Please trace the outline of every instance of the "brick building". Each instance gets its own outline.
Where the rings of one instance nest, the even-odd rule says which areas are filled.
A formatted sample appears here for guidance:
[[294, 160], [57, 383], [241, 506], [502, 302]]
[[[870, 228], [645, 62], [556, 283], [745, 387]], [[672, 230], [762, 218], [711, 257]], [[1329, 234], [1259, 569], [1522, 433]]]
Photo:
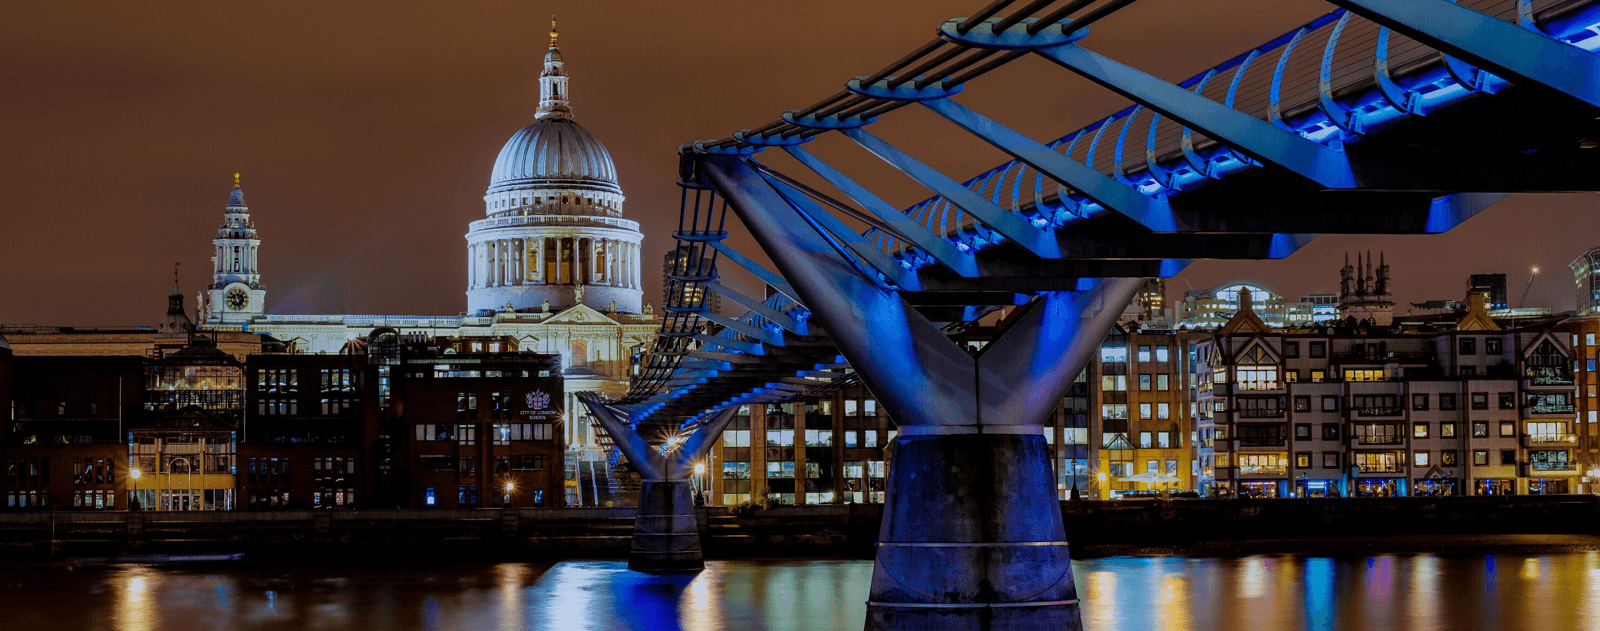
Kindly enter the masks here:
[[1558, 317], [1501, 324], [1488, 316], [1482, 294], [1473, 294], [1467, 312], [1454, 320], [1413, 326], [1345, 325], [1289, 330], [1268, 328], [1249, 308], [1242, 308], [1226, 325], [1196, 344], [1200, 491], [1207, 495], [1260, 497], [1545, 494], [1579, 491], [1570, 335], [1557, 331]]

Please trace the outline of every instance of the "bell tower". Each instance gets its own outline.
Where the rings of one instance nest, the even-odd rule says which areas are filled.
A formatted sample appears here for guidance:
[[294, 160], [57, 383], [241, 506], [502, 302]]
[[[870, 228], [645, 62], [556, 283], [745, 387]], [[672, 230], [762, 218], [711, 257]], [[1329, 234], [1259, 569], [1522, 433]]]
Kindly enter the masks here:
[[258, 255], [260, 241], [242, 194], [240, 174], [235, 172], [233, 185], [222, 223], [214, 240], [213, 280], [208, 288], [204, 307], [205, 325], [236, 325], [245, 323], [264, 312], [265, 289], [261, 286]]

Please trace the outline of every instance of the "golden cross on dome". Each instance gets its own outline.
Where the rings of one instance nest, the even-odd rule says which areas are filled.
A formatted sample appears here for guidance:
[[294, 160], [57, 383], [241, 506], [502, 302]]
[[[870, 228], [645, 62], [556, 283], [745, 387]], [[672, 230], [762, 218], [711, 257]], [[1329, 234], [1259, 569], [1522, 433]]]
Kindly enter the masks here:
[[241, 172], [234, 172], [234, 186], [239, 188], [240, 184], [240, 180]]
[[556, 24], [556, 17], [552, 14], [552, 18], [550, 34], [550, 48], [557, 48], [557, 42], [558, 32]]

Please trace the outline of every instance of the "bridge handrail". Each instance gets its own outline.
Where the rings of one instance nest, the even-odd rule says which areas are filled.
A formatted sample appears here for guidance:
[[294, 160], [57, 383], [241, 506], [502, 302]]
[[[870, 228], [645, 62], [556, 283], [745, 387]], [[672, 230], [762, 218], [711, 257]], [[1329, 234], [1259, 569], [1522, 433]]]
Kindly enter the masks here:
[[[1464, 84], [1458, 72], [1463, 66], [1420, 42], [1338, 9], [1178, 83], [1215, 101], [1318, 142], [1337, 141], [1421, 111], [1504, 86], [1505, 82], [1472, 68], [1475, 85]], [[1153, 196], [1180, 192], [1202, 180], [1218, 178], [1256, 165], [1252, 160], [1206, 137], [1136, 104], [1045, 144], [1071, 159]], [[1103, 211], [1098, 204], [1014, 159], [962, 182], [963, 186], [1036, 225], [1069, 225]], [[1510, 22], [1517, 22], [1590, 50], [1600, 47], [1600, 34], [1589, 28], [1600, 22], [1600, 8], [1594, 0], [1457, 0], [1458, 4]], [[905, 208], [905, 215], [960, 247], [977, 250], [996, 245], [1002, 237], [937, 194]], [[820, 118], [858, 116], [866, 123], [906, 103], [866, 99], [844, 91], [794, 114]], [[868, 242], [914, 269], [933, 260], [879, 227], [861, 231]], [[764, 134], [803, 139], [825, 132], [821, 129], [799, 127], [785, 119], [742, 134]], [[935, 42], [867, 79], [870, 84], [903, 70], [942, 45]], [[1018, 56], [1007, 53], [943, 82], [946, 88], [982, 74]], [[752, 146], [737, 135], [706, 147]]]

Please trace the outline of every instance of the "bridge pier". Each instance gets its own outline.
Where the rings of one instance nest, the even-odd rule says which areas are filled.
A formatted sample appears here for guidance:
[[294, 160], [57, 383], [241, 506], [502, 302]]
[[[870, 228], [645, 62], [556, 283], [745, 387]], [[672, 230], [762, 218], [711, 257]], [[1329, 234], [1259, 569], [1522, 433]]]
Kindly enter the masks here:
[[695, 504], [691, 478], [695, 463], [703, 460], [737, 410], [737, 406], [726, 407], [685, 437], [657, 446], [650, 445], [614, 408], [585, 400], [585, 404], [617, 446], [643, 476], [629, 557], [629, 568], [638, 571], [696, 571], [704, 567], [697, 508]]
[[865, 627], [868, 631], [918, 629], [1082, 629], [1077, 598], [1047, 444], [1038, 426], [1009, 426], [1021, 433], [923, 433], [935, 426], [902, 426], [896, 442], [871, 586]]
[[698, 570], [704, 567], [697, 512], [694, 502], [691, 482], [685, 474], [681, 479], [663, 480], [647, 480], [642, 483], [629, 558], [629, 569], [648, 571]]
[[889, 472], [889, 485], [865, 624], [867, 629], [1081, 629], [1080, 616], [1043, 425], [1144, 280], [1140, 278], [1074, 279], [1067, 290], [1039, 291], [995, 325], [1001, 332], [978, 353], [968, 353], [881, 279], [865, 274], [815, 228], [821, 209], [796, 188], [758, 171], [736, 156], [700, 155], [692, 165], [724, 195], [743, 222], [899, 428]]

